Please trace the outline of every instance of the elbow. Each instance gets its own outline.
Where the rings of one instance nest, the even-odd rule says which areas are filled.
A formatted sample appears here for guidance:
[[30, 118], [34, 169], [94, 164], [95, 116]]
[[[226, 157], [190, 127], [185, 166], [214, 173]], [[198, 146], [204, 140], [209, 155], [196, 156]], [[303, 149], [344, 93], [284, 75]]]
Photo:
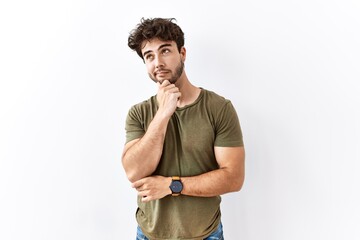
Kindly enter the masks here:
[[137, 177], [139, 176], [136, 176], [135, 172], [129, 171], [125, 171], [126, 173], [126, 175], [128, 179], [131, 183], [133, 183], [140, 179], [140, 178]]
[[133, 171], [130, 169], [128, 169], [123, 163], [123, 167], [127, 178], [131, 183], [134, 183], [137, 179], [135, 171]]
[[139, 180], [148, 176], [150, 176], [145, 173], [141, 172], [140, 172], [134, 169], [128, 169], [126, 170], [125, 168], [126, 175], [128, 180], [132, 183], [133, 183]]
[[242, 183], [240, 184], [236, 184], [234, 188], [234, 192], [239, 192], [242, 188], [243, 184]]
[[128, 179], [130, 183], [133, 183], [137, 180], [134, 178], [135, 177], [129, 174], [126, 174], [127, 178]]
[[124, 155], [126, 154], [123, 154], [122, 158], [122, 162], [123, 168], [125, 172], [127, 179], [132, 183], [133, 183], [138, 180], [137, 176], [136, 175], [136, 171], [134, 171], [131, 167], [126, 164], [125, 158]]
[[130, 178], [128, 177], [129, 182], [132, 184], [138, 180], [134, 178]]
[[234, 192], [238, 192], [242, 189], [244, 182], [244, 178], [239, 178], [236, 182], [235, 180], [233, 186], [232, 191]]

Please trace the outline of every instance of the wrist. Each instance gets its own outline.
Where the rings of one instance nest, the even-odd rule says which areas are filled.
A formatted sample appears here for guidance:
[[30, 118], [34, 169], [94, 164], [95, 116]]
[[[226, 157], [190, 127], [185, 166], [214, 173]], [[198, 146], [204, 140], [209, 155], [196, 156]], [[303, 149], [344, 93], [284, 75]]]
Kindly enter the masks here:
[[160, 116], [161, 118], [166, 120], [167, 121], [170, 119], [174, 112], [175, 111], [169, 111], [168, 109], [162, 108], [164, 109], [159, 109]]
[[168, 177], [166, 178], [166, 182], [165, 186], [166, 184], [167, 194], [165, 195], [171, 195], [172, 193], [170, 186], [171, 186], [172, 181], [172, 177]]
[[172, 176], [171, 179], [171, 183], [169, 187], [169, 188], [171, 191], [172, 196], [177, 196], [181, 195], [181, 193], [183, 189], [183, 185], [180, 177], [178, 176]]
[[164, 109], [160, 107], [157, 111], [156, 116], [155, 114], [155, 118], [157, 118], [160, 120], [158, 121], [164, 122], [168, 122], [170, 119], [172, 115], [173, 114], [169, 114], [169, 112]]

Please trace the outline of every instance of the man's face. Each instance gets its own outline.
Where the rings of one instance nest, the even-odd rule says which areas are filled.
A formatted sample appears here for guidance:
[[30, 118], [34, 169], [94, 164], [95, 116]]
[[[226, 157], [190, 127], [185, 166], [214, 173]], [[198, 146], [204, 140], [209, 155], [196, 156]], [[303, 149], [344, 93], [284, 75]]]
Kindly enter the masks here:
[[183, 47], [180, 52], [178, 51], [176, 43], [173, 41], [162, 41], [156, 38], [149, 41], [143, 43], [142, 53], [147, 69], [149, 77], [155, 82], [161, 82], [168, 79], [171, 83], [175, 83], [179, 79], [183, 72], [184, 66], [185, 54], [185, 50]]

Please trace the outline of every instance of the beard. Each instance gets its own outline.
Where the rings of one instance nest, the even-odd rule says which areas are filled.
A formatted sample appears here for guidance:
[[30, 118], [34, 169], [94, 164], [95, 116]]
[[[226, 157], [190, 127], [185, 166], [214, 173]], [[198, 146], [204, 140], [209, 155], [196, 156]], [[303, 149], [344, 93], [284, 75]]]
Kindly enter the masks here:
[[[175, 70], [175, 74], [172, 74], [171, 78], [169, 79], [165, 79], [168, 80], [171, 84], [175, 84], [178, 79], [179, 79], [183, 72], [184, 68], [184, 62], [180, 60], [180, 63], [178, 65]], [[160, 80], [157, 80], [155, 76], [149, 73], [148, 74], [149, 76], [155, 83], [160, 82], [160, 84], [165, 80], [158, 81]]]

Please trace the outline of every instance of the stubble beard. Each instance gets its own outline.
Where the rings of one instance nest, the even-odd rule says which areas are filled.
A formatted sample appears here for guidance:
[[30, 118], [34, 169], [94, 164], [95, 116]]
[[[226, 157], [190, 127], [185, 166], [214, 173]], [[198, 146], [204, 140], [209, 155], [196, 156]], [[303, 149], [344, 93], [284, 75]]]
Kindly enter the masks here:
[[[175, 84], [182, 74], [184, 69], [184, 63], [181, 59], [180, 62], [178, 66], [177, 66], [175, 70], [175, 74], [169, 79], [167, 79], [171, 84]], [[160, 82], [160, 84], [165, 80], [162, 80], [160, 81], [155, 78], [152, 74], [148, 73], [149, 76], [155, 83]]]

